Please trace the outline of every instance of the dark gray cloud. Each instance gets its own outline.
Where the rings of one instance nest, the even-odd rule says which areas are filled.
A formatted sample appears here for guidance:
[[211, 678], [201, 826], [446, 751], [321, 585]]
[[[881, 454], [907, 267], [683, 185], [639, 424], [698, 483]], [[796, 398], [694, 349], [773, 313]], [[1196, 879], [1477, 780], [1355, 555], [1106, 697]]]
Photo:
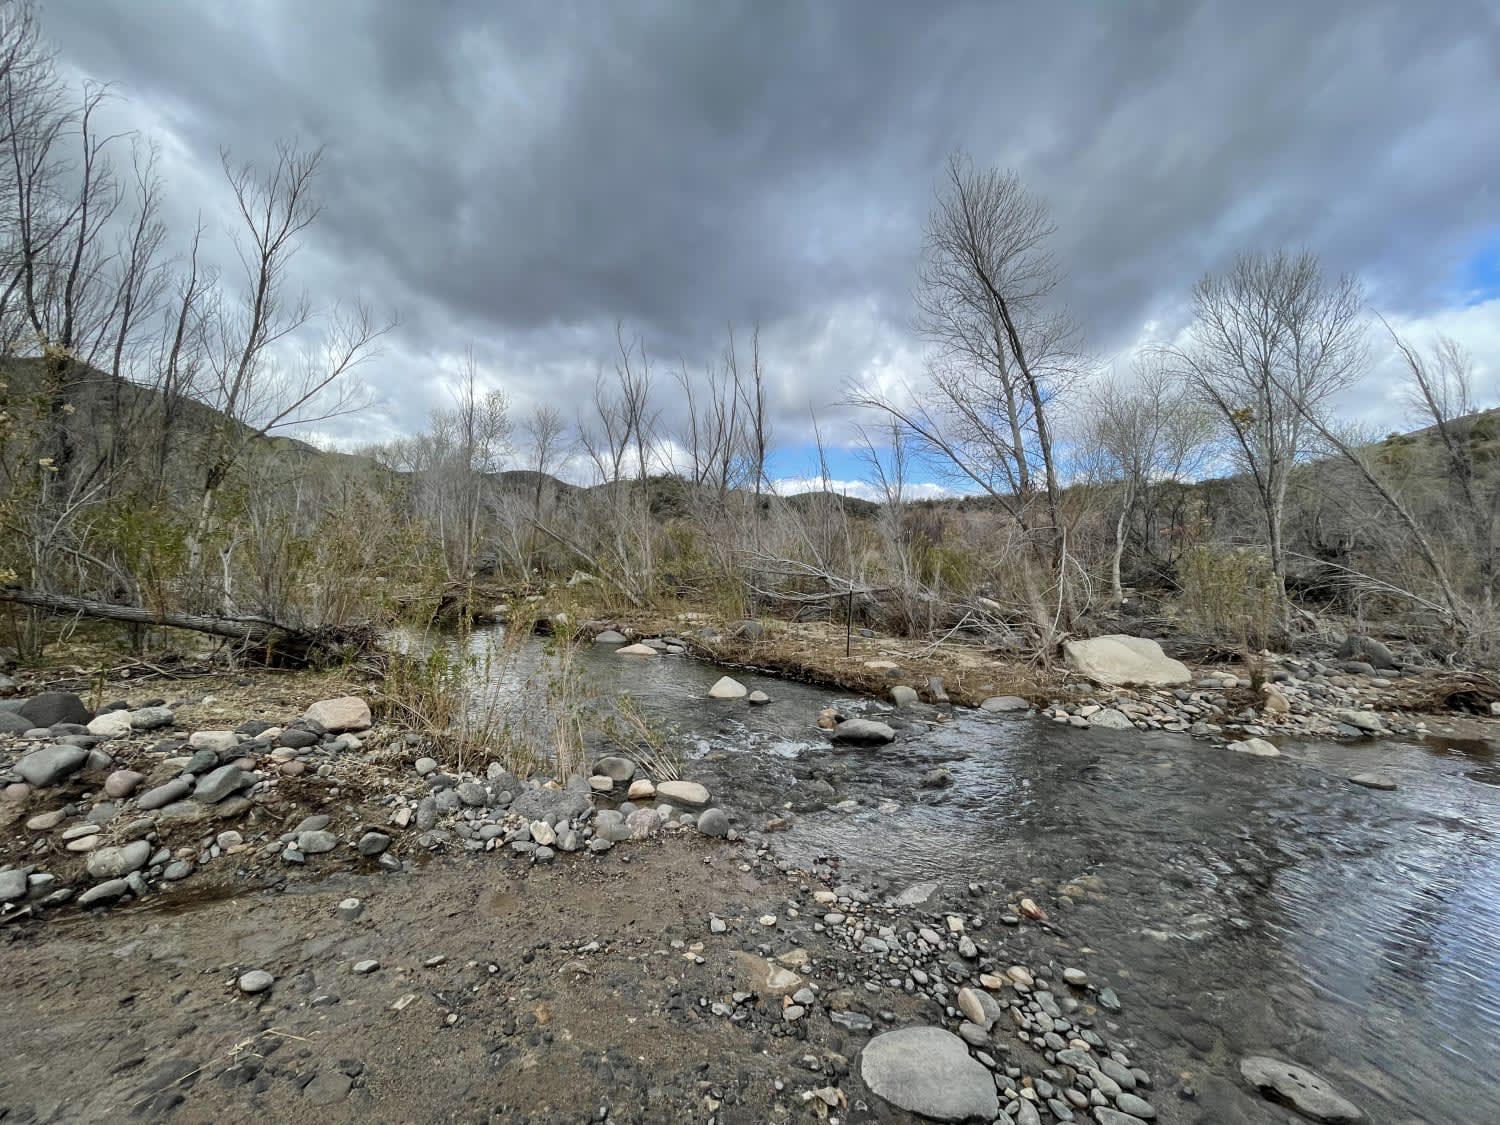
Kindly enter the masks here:
[[1242, 250], [1292, 243], [1320, 250], [1332, 268], [1361, 272], [1384, 308], [1412, 319], [1442, 311], [1460, 260], [1500, 217], [1494, 123], [1500, 120], [1500, 8], [1486, 0], [1230, 4], [1109, 0], [1047, 4], [744, 3], [516, 4], [269, 0], [235, 5], [54, 0], [43, 7], [44, 25], [70, 67], [119, 86], [122, 115], [164, 136], [176, 210], [210, 206], [219, 147], [262, 158], [280, 136], [328, 146], [321, 188], [327, 208], [300, 264], [302, 281], [317, 294], [366, 297], [400, 312], [403, 324], [370, 376], [388, 403], [370, 431], [418, 424], [438, 361], [472, 342], [520, 400], [576, 400], [622, 322], [661, 356], [700, 361], [717, 351], [726, 321], [762, 322], [786, 434], [802, 433], [808, 408], [836, 399], [843, 379], [917, 360], [907, 329], [922, 220], [944, 155], [961, 144], [980, 162], [1010, 166], [1052, 203], [1066, 299], [1094, 350], [1107, 353], [1136, 340], [1148, 322], [1174, 327], [1193, 279]]

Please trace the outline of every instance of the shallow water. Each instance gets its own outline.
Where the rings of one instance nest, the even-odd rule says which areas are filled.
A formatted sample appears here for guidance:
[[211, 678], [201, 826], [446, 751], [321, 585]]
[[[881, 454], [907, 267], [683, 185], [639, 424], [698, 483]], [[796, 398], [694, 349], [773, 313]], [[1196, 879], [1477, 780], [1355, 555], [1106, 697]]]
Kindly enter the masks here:
[[[708, 700], [705, 691], [726, 669], [682, 658], [627, 658], [601, 645], [583, 656], [583, 672], [601, 697], [626, 690], [686, 751], [692, 775], [754, 825], [783, 807], [856, 802], [854, 807], [797, 812], [790, 830], [773, 837], [780, 852], [810, 865], [818, 856], [840, 855], [844, 867], [897, 881], [983, 882], [998, 897], [981, 905], [992, 918], [1003, 909], [999, 897], [1024, 889], [1044, 904], [1091, 973], [1114, 983], [1127, 1007], [1118, 1021], [1158, 1062], [1159, 1084], [1171, 1088], [1184, 1073], [1200, 1093], [1189, 1120], [1282, 1120], [1238, 1086], [1234, 1064], [1244, 1053], [1273, 1053], [1321, 1070], [1375, 1121], [1471, 1122], [1500, 1120], [1500, 753], [1479, 742], [1312, 744], [1284, 747], [1283, 759], [1259, 760], [1172, 735], [1070, 729], [1044, 720], [961, 712], [940, 727], [917, 721], [896, 746], [836, 752], [814, 727], [815, 712], [829, 704], [874, 714], [884, 705], [735, 670], [736, 679], [773, 697], [766, 708]], [[1345, 779], [1365, 769], [1389, 773], [1399, 785], [1392, 793], [1362, 789]], [[918, 789], [920, 775], [938, 764], [951, 770], [955, 784], [939, 791]], [[1074, 905], [1058, 904], [1059, 889], [1071, 884]]]

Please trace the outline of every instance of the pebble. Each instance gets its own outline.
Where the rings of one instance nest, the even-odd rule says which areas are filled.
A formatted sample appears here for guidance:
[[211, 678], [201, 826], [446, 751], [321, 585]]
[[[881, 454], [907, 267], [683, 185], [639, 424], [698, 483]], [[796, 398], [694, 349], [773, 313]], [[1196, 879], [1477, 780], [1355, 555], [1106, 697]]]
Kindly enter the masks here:
[[365, 959], [354, 963], [353, 968], [354, 973], [360, 975], [367, 975], [374, 972], [380, 968], [380, 963], [374, 959]]
[[351, 897], [340, 901], [336, 908], [336, 914], [339, 919], [347, 921], [353, 921], [360, 917], [363, 911], [363, 906], [360, 899]]
[[275, 979], [269, 972], [262, 970], [250, 970], [239, 977], [238, 986], [241, 991], [247, 994], [258, 994], [271, 988]]

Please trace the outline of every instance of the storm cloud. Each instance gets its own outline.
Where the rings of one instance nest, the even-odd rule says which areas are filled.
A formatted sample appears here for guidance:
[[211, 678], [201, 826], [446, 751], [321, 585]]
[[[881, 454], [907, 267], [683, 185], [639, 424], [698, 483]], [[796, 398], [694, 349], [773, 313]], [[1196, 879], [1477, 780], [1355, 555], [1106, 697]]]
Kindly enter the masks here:
[[[921, 376], [921, 348], [909, 328], [922, 225], [944, 157], [960, 145], [979, 163], [1013, 168], [1052, 208], [1064, 301], [1102, 358], [1180, 328], [1191, 283], [1242, 250], [1304, 245], [1366, 281], [1374, 304], [1406, 327], [1440, 324], [1468, 340], [1489, 380], [1500, 370], [1500, 269], [1473, 269], [1499, 229], [1500, 8], [1487, 0], [1423, 4], [1280, 0], [1259, 4], [1146, 2], [976, 3], [428, 3], [268, 0], [230, 5], [51, 0], [40, 15], [67, 68], [117, 87], [116, 116], [160, 141], [174, 215], [223, 206], [218, 150], [264, 160], [279, 137], [327, 147], [320, 188], [326, 208], [298, 263], [298, 280], [322, 300], [362, 297], [401, 316], [381, 358], [364, 370], [380, 404], [329, 436], [348, 442], [415, 429], [443, 398], [442, 375], [467, 345], [517, 402], [575, 406], [610, 355], [618, 322], [664, 364], [698, 366], [717, 355], [728, 323], [760, 323], [780, 438], [796, 445], [849, 380]], [[1392, 408], [1380, 368], [1365, 407], [1383, 424]]]

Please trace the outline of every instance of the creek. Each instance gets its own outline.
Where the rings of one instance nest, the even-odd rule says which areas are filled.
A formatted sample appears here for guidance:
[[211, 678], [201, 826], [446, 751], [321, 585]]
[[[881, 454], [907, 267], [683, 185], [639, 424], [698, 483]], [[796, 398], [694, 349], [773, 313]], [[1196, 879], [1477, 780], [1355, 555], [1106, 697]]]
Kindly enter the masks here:
[[[963, 710], [937, 725], [870, 700], [680, 657], [622, 657], [600, 644], [578, 658], [589, 690], [604, 699], [625, 691], [684, 754], [683, 775], [702, 782], [751, 829], [784, 814], [791, 826], [769, 836], [779, 853], [805, 867], [837, 855], [843, 874], [878, 877], [894, 888], [924, 880], [986, 888], [971, 910], [988, 916], [992, 940], [1005, 937], [994, 922], [1020, 890], [1042, 903], [1092, 976], [1113, 983], [1125, 1005], [1119, 1024], [1154, 1057], [1162, 1093], [1191, 1081], [1197, 1102], [1186, 1118], [1208, 1121], [1282, 1120], [1247, 1092], [1235, 1069], [1244, 1054], [1274, 1054], [1319, 1070], [1376, 1122], [1469, 1122], [1495, 1119], [1500, 1041], [1500, 754], [1492, 743], [1429, 740], [1285, 745], [1280, 759], [1259, 759], [1171, 734], [1074, 729], [1033, 717], [991, 716]], [[819, 710], [829, 707], [908, 724], [897, 744], [877, 749], [836, 750], [814, 723]], [[773, 700], [765, 707], [707, 699], [708, 687], [725, 672]], [[1347, 776], [1371, 769], [1391, 775], [1394, 792], [1353, 786]], [[952, 773], [951, 787], [921, 789], [922, 776], [940, 765]]]

